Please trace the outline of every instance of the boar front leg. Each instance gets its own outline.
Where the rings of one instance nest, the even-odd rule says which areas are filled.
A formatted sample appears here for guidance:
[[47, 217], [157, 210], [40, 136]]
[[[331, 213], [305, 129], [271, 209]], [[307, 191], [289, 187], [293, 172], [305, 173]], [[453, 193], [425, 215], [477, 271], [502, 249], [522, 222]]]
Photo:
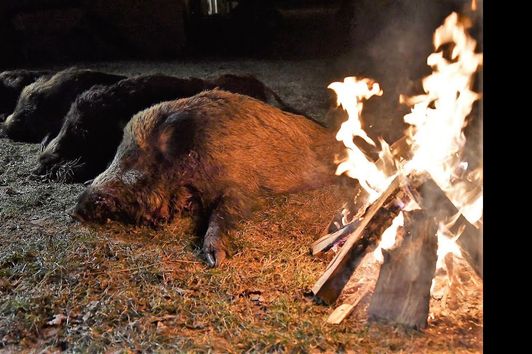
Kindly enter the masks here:
[[210, 217], [207, 231], [206, 231], [203, 242], [203, 252], [207, 262], [210, 267], [216, 267], [220, 265], [226, 257], [227, 253], [227, 246], [225, 233], [222, 230], [224, 229], [223, 225], [223, 221], [218, 212], [213, 212]]
[[240, 193], [226, 194], [218, 200], [209, 217], [208, 227], [204, 237], [202, 250], [205, 256], [206, 260], [210, 267], [217, 267], [223, 262], [227, 255], [228, 249], [227, 231], [234, 224], [236, 220], [241, 218], [250, 211], [249, 204], [249, 199], [244, 196]]

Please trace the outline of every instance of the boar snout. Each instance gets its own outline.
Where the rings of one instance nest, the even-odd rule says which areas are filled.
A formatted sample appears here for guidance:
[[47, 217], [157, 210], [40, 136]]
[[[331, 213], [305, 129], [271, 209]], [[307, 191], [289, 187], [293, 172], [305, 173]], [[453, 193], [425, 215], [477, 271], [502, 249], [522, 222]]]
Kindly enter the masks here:
[[46, 174], [53, 169], [53, 166], [59, 163], [60, 163], [60, 159], [58, 155], [45, 151], [39, 156], [38, 160], [38, 164], [36, 168], [32, 171], [33, 174], [38, 175], [44, 175]]
[[118, 199], [108, 193], [107, 193], [90, 187], [81, 194], [75, 207], [69, 211], [70, 216], [79, 221], [84, 222], [90, 222], [103, 223], [119, 213], [119, 206]]
[[12, 139], [16, 139], [23, 134], [24, 128], [19, 126], [16, 124], [16, 120], [13, 115], [14, 114], [11, 114], [5, 118], [4, 125], [3, 123], [5, 133]]

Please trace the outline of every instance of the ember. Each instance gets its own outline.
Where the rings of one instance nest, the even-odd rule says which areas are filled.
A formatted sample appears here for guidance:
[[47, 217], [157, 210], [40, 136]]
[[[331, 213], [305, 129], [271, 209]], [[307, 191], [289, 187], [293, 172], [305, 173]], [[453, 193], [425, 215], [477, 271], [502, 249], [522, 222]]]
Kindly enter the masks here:
[[[468, 21], [460, 19], [457, 13], [452, 13], [435, 32], [433, 40], [435, 52], [428, 57], [427, 62], [434, 72], [423, 80], [424, 94], [411, 97], [400, 96], [401, 102], [411, 106], [411, 112], [403, 118], [410, 125], [404, 137], [390, 148], [384, 139], [380, 139], [379, 161], [372, 161], [352, 139], [358, 136], [377, 150], [377, 145], [364, 130], [361, 118], [363, 100], [383, 93], [378, 84], [368, 79], [346, 78], [343, 83], [336, 82], [328, 86], [336, 92], [339, 104], [348, 112], [348, 119], [340, 128], [336, 138], [345, 144], [348, 157], [338, 165], [337, 174], [346, 174], [357, 181], [366, 194], [365, 208], [349, 221], [344, 217], [334, 219], [343, 221], [336, 231], [321, 238], [312, 245], [313, 254], [323, 253], [343, 242], [343, 246], [312, 289], [317, 301], [333, 304], [365, 255], [372, 250], [381, 267], [368, 312], [370, 321], [383, 319], [420, 329], [427, 326], [431, 288], [436, 269], [445, 269], [448, 274], [452, 274], [452, 263], [446, 255], [463, 256], [482, 278], [482, 256], [479, 252], [482, 238], [482, 167], [468, 172], [468, 163], [462, 159], [466, 139], [463, 131], [474, 102], [481, 96], [472, 90], [474, 77], [482, 63], [482, 53], [475, 53], [476, 43], [467, 33]], [[340, 306], [329, 319], [329, 323], [339, 323], [356, 305], [368, 290], [366, 284], [354, 304]], [[343, 209], [342, 216], [355, 215], [353, 211]]]

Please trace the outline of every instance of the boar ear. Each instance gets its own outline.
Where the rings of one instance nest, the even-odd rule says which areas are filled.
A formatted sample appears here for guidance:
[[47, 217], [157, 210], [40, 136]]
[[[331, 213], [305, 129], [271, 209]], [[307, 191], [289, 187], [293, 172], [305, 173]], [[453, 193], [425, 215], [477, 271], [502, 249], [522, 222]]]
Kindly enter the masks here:
[[158, 146], [163, 153], [177, 154], [182, 151], [189, 150], [192, 146], [195, 134], [195, 124], [192, 114], [185, 112], [179, 112], [170, 114], [161, 126], [160, 132], [158, 138]]

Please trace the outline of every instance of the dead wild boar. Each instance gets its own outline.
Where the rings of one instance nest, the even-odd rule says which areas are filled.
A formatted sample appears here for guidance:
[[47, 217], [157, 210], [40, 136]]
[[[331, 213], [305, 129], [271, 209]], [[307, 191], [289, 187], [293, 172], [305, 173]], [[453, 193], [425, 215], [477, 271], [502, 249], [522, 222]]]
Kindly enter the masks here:
[[111, 164], [79, 197], [76, 205], [71, 211], [71, 215], [80, 221], [104, 223], [109, 219], [135, 224], [154, 225], [170, 221], [177, 213], [189, 212], [196, 217], [203, 216], [207, 224], [203, 239], [203, 251], [210, 266], [219, 265], [226, 256], [225, 235], [235, 222], [246, 216], [257, 198], [264, 195], [288, 193], [316, 188], [336, 182], [334, 156], [343, 150], [332, 132], [306, 117], [287, 113], [253, 98], [220, 90], [203, 91], [194, 97], [161, 103], [136, 114], [125, 127], [123, 139]]
[[19, 96], [24, 87], [32, 83], [38, 79], [45, 76], [49, 77], [52, 73], [51, 71], [43, 70], [28, 70], [20, 69], [18, 70], [5, 71], [0, 73], [0, 122], [3, 122], [7, 116], [13, 112]]
[[126, 77], [110, 74], [88, 70], [73, 69], [71, 68], [60, 72], [48, 78], [44, 77], [25, 87], [19, 97], [13, 113], [7, 117], [4, 126], [5, 133], [10, 138], [17, 141], [36, 143], [40, 142], [46, 137], [53, 137], [59, 132], [65, 115], [68, 111], [72, 103], [78, 95], [95, 85], [100, 84], [107, 85], [112, 84]]
[[293, 107], [287, 103], [274, 91], [252, 75], [244, 75], [224, 74], [212, 80], [207, 80], [205, 84], [205, 89], [213, 89], [217, 87], [227, 91], [244, 94], [269, 103], [279, 108], [284, 111], [296, 114], [309, 116], [308, 115]]
[[241, 76], [226, 74], [211, 80], [203, 80], [195, 78], [184, 79], [162, 75], [149, 75], [125, 79], [109, 86], [95, 86], [77, 97], [67, 114], [58, 135], [54, 137], [41, 153], [34, 173], [65, 182], [80, 182], [93, 178], [104, 170], [111, 161], [122, 138], [124, 127], [134, 114], [160, 102], [193, 96], [201, 91], [218, 87], [224, 90], [247, 95], [267, 102], [270, 93], [283, 109], [287, 107], [278, 95], [265, 86], [262, 82], [251, 76]]

